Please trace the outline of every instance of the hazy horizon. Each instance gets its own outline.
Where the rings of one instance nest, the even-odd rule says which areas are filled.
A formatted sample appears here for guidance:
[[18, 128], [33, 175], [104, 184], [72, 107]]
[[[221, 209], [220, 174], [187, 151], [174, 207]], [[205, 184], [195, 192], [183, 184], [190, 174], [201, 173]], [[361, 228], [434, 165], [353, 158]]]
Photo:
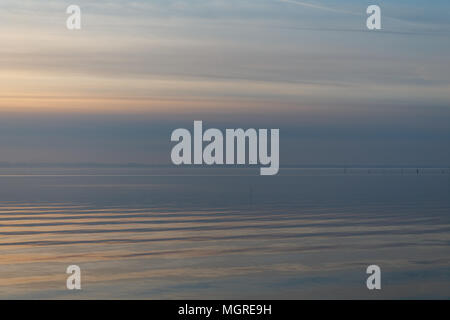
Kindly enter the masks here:
[[280, 165], [333, 164], [340, 166], [352, 165], [431, 166], [450, 164], [450, 58], [450, 2], [433, 0], [433, 7], [424, 1], [377, 1], [382, 8], [382, 30], [371, 32], [365, 26], [367, 1], [282, 1], [272, 0], [250, 1], [125, 1], [121, 0], [77, 1], [82, 10], [82, 30], [70, 31], [65, 28], [67, 2], [61, 1], [4, 1], [0, 4], [0, 18], [2, 22], [0, 60], [0, 162], [55, 163], [99, 162], [161, 164], [170, 164], [170, 132], [179, 127], [191, 129], [194, 120], [203, 120], [205, 127], [230, 128], [280, 128]]

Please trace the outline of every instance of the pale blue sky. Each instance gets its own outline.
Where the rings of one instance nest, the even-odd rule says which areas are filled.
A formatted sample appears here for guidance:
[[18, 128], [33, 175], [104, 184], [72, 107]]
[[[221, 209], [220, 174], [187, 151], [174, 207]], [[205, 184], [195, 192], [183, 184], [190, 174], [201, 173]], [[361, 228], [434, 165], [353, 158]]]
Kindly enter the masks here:
[[[446, 1], [275, 1], [264, 0], [134, 1], [19, 1], [5, 0], [0, 3], [1, 37], [3, 44], [0, 50], [0, 162], [114, 162], [169, 163], [170, 132], [177, 127], [192, 127], [192, 120], [204, 120], [204, 126], [281, 128], [281, 164], [333, 164], [442, 165], [450, 163], [450, 4]], [[82, 10], [82, 31], [71, 32], [65, 29], [65, 9], [70, 4], [79, 4]], [[365, 28], [366, 6], [377, 3], [382, 9], [382, 31], [369, 31]]]

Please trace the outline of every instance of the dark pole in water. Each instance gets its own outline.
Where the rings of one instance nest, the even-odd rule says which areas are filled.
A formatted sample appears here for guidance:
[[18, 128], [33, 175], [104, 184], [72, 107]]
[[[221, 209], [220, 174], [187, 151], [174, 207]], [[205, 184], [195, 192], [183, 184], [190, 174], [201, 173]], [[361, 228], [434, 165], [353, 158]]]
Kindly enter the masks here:
[[419, 169], [417, 167], [416, 172], [417, 176], [419, 173]]

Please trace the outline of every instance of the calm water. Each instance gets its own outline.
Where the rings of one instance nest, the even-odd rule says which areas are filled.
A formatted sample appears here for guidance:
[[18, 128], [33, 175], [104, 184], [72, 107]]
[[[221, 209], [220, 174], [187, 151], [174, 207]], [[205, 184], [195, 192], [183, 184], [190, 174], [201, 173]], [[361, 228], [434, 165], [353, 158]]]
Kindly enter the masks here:
[[[257, 169], [87, 169], [11, 169], [0, 169], [0, 298], [183, 298], [416, 298], [450, 298], [450, 170], [428, 169], [416, 174], [415, 170], [379, 169], [284, 169], [276, 177], [260, 177]], [[365, 268], [372, 263], [382, 268], [382, 291], [367, 291]], [[72, 264], [80, 265], [82, 272], [82, 291], [66, 291], [66, 268]]]

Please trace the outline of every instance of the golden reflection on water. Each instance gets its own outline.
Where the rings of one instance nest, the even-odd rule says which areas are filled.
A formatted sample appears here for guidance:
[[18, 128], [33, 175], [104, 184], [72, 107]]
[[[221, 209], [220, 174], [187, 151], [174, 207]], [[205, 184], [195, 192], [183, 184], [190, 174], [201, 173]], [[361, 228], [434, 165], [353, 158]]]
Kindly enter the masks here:
[[[398, 216], [386, 214], [373, 215], [359, 214], [366, 209], [354, 207], [349, 212], [345, 207], [324, 209], [266, 211], [253, 209], [239, 210], [222, 209], [198, 211], [192, 210], [168, 210], [151, 208], [91, 207], [87, 205], [57, 204], [7, 204], [0, 207], [0, 297], [50, 298], [70, 296], [65, 289], [65, 268], [71, 264], [81, 265], [84, 291], [80, 297], [91, 298], [127, 297], [136, 298], [209, 297], [234, 297], [237, 288], [243, 287], [242, 296], [263, 297], [288, 297], [289, 293], [303, 298], [306, 291], [323, 297], [323, 290], [339, 291], [342, 279], [348, 278], [348, 290], [344, 290], [349, 297], [367, 293], [356, 285], [364, 276], [365, 266], [374, 262], [393, 272], [404, 270], [421, 272], [425, 269], [449, 270], [449, 224], [426, 216]], [[432, 278], [421, 286], [430, 286], [436, 295], [449, 293], [442, 284]], [[395, 285], [399, 292], [390, 292], [394, 297], [409, 290], [404, 281]], [[290, 277], [304, 277], [303, 283], [297, 285], [289, 284]]]

